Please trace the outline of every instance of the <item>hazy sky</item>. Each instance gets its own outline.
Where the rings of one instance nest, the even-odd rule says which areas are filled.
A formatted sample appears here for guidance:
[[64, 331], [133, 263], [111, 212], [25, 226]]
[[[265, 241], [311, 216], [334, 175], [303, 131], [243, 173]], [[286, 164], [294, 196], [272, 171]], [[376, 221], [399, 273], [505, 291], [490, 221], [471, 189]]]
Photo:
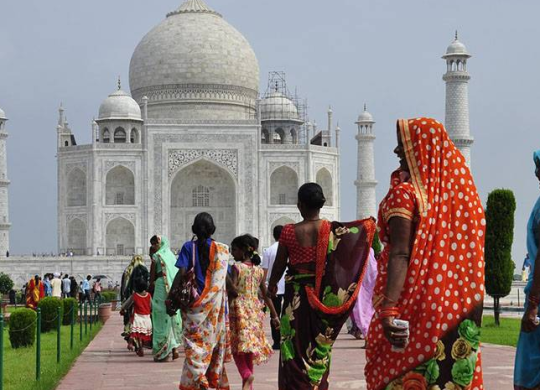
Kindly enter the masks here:
[[[520, 265], [525, 251], [525, 228], [529, 212], [539, 193], [531, 153], [540, 147], [538, 123], [540, 74], [540, 24], [537, 20], [540, 4], [534, 0], [517, 2], [486, 0], [467, 1], [313, 0], [207, 0], [208, 4], [217, 10], [249, 40], [258, 57], [261, 70], [261, 92], [265, 91], [268, 71], [286, 70], [289, 87], [308, 99], [310, 115], [322, 128], [329, 103], [342, 128], [342, 219], [351, 219], [355, 217], [356, 129], [354, 123], [365, 101], [376, 120], [376, 164], [379, 200], [387, 192], [390, 172], [398, 165], [392, 151], [395, 145], [395, 120], [400, 117], [431, 116], [444, 120], [445, 86], [441, 78], [447, 67], [441, 58], [457, 29], [472, 56], [467, 66], [472, 78], [469, 85], [471, 131], [476, 140], [472, 152], [472, 164], [476, 182], [483, 200], [493, 188], [511, 188], [515, 193], [517, 200], [514, 258]], [[129, 62], [135, 46], [149, 30], [163, 20], [166, 13], [178, 7], [183, 0], [94, 0], [90, 2], [67, 0], [21, 0], [0, 3], [0, 104], [9, 118], [8, 157], [10, 185], [11, 253], [29, 253], [35, 251], [56, 251], [56, 127], [58, 106], [62, 101], [79, 145], [91, 142], [91, 122], [104, 98], [116, 88], [116, 77], [120, 75], [127, 91]]]

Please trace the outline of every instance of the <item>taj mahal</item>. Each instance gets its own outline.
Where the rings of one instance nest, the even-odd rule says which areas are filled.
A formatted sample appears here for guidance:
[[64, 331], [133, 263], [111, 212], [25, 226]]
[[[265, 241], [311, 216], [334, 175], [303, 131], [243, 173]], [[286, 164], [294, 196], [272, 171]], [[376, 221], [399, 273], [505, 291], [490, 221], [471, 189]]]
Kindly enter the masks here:
[[[131, 58], [129, 73], [129, 94], [120, 82], [101, 104], [91, 127], [92, 144], [79, 145], [66, 119], [64, 107], [60, 107], [57, 127], [58, 213], [58, 253], [74, 253], [81, 261], [64, 270], [76, 275], [93, 272], [83, 261], [90, 256], [105, 259], [103, 264], [93, 261], [92, 266], [118, 280], [129, 255], [146, 253], [151, 235], [160, 234], [169, 237], [174, 250], [191, 237], [191, 224], [196, 214], [205, 210], [213, 215], [217, 226], [216, 239], [229, 244], [237, 234], [248, 232], [259, 237], [263, 248], [270, 246], [273, 226], [302, 220], [296, 206], [296, 190], [303, 183], [312, 181], [321, 184], [327, 198], [322, 217], [332, 220], [340, 219], [340, 190], [356, 185], [358, 218], [376, 216], [377, 202], [375, 192], [377, 184], [374, 161], [375, 121], [365, 106], [356, 123], [358, 151], [357, 180], [353, 183], [340, 183], [340, 131], [330, 107], [325, 114], [327, 121], [321, 128], [309, 118], [302, 100], [289, 92], [284, 72], [273, 72], [269, 75], [266, 90], [260, 91], [261, 76], [256, 55], [246, 38], [225, 20], [223, 16], [200, 0], [187, 0], [141, 39]], [[445, 52], [446, 112], [445, 125], [451, 137], [470, 163], [473, 140], [469, 129], [467, 60], [471, 57], [457, 35]], [[0, 256], [9, 250], [8, 174], [6, 159], [7, 117], [0, 109]], [[46, 267], [34, 259], [28, 267], [20, 266], [22, 280]], [[65, 260], [43, 259], [51, 265]]]

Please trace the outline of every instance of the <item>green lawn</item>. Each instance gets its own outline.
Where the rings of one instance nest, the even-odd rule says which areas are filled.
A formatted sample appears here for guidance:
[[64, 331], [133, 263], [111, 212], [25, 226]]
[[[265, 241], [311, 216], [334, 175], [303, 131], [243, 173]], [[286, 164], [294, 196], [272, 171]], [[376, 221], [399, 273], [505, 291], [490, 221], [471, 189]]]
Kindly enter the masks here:
[[481, 341], [484, 343], [512, 346], [516, 346], [520, 330], [521, 318], [500, 318], [500, 327], [496, 327], [494, 324], [494, 316], [483, 316], [483, 325], [481, 331]]
[[69, 371], [75, 360], [82, 352], [91, 340], [103, 326], [99, 322], [93, 325], [91, 332], [88, 325], [88, 335], [84, 337], [84, 326], [83, 329], [83, 341], [79, 342], [79, 324], [76, 324], [74, 334], [74, 348], [70, 351], [70, 326], [63, 326], [61, 333], [61, 364], [56, 364], [56, 331], [41, 335], [41, 379], [39, 383], [35, 381], [36, 365], [36, 350], [35, 346], [27, 348], [12, 349], [9, 340], [7, 325], [4, 334], [4, 390], [28, 390], [32, 389], [47, 390], [53, 390], [62, 377]]

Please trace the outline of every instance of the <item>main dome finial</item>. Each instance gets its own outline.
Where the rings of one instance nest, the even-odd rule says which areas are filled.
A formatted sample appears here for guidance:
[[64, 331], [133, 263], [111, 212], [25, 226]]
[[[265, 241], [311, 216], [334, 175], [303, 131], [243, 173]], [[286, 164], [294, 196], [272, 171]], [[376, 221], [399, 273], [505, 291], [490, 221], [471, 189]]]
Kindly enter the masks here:
[[167, 14], [167, 18], [168, 17], [179, 14], [188, 13], [206, 13], [213, 14], [217, 16], [221, 17], [222, 15], [212, 9], [202, 0], [186, 0], [178, 9]]

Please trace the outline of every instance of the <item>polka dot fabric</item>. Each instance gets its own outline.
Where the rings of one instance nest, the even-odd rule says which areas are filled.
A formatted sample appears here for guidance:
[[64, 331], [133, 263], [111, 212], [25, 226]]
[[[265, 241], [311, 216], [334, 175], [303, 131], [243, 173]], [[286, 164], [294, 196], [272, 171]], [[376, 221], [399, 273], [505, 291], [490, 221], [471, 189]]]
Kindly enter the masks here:
[[296, 234], [294, 224], [289, 224], [284, 226], [284, 228], [280, 237], [279, 243], [287, 248], [289, 255], [289, 260], [292, 265], [308, 263], [315, 262], [316, 256], [316, 246], [310, 247], [302, 247], [298, 242], [296, 238]]
[[[391, 189], [381, 204], [379, 223], [381, 239], [387, 243], [379, 261], [379, 273], [374, 296], [382, 294], [386, 285], [387, 269], [391, 244], [388, 239], [388, 222], [393, 216], [414, 220], [415, 234], [405, 284], [397, 305], [400, 311], [400, 318], [410, 322], [410, 341], [404, 352], [393, 352], [383, 333], [380, 321], [376, 315], [370, 327], [367, 350], [366, 378], [369, 390], [408, 388], [413, 389], [466, 388], [472, 390], [483, 389], [479, 345], [473, 340], [473, 353], [467, 362], [455, 351], [457, 341], [463, 339], [462, 334], [474, 334], [479, 323], [484, 295], [484, 245], [485, 223], [484, 211], [469, 169], [463, 156], [455, 146], [441, 123], [431, 118], [419, 118], [408, 120], [399, 120], [398, 123], [411, 176], [404, 183], [396, 172], [392, 177]], [[439, 365], [437, 379], [433, 375], [420, 378], [415, 370], [422, 366], [428, 371], [433, 360]], [[462, 366], [469, 369], [467, 375], [461, 373]]]

